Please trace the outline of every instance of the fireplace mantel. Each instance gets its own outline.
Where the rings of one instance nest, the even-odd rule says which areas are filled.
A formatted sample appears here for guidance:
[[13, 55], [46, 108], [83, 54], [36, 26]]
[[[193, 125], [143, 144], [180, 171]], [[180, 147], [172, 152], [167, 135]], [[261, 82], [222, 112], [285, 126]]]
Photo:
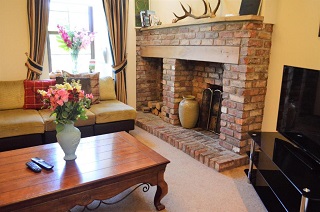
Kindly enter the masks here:
[[[141, 57], [166, 58], [171, 58], [189, 60], [212, 62], [234, 64], [239, 64], [240, 54], [240, 47], [232, 45], [213, 45], [213, 43], [209, 43], [191, 44], [184, 45], [183, 43], [176, 44], [168, 43], [168, 45], [160, 44], [156, 42], [141, 47]], [[200, 19], [194, 19], [187, 22], [176, 23], [140, 28], [140, 31], [145, 32], [150, 31], [150, 35], [154, 34], [155, 30], [160, 30], [169, 29], [174, 30], [183, 27], [195, 27], [198, 25], [214, 24], [221, 23], [225, 23], [234, 24], [241, 21], [256, 22], [263, 22], [263, 16], [248, 15], [243, 16], [236, 16], [220, 17]]]
[[196, 19], [192, 19], [188, 21], [180, 22], [169, 24], [160, 25], [147, 27], [141, 28], [139, 28], [139, 30], [144, 31], [157, 29], [168, 28], [184, 26], [196, 25], [212, 23], [224, 22], [228, 22], [247, 21], [263, 21], [264, 19], [264, 17], [262, 16], [250, 15], [246, 15], [242, 16], [234, 16], [218, 17], [212, 18]]
[[146, 46], [141, 48], [141, 56], [144, 57], [167, 58], [181, 59], [188, 60], [202, 61], [211, 62], [223, 63], [238, 64], [239, 60], [239, 53], [240, 49], [239, 47], [223, 46]]

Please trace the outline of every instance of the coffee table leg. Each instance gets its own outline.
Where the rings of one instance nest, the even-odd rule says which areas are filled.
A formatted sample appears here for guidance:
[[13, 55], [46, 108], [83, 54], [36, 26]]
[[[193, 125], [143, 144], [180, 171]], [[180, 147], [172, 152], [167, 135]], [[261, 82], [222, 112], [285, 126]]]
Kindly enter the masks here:
[[165, 170], [158, 172], [158, 180], [157, 189], [154, 200], [154, 204], [157, 210], [159, 211], [165, 209], [165, 206], [162, 204], [160, 202], [164, 196], [168, 193], [168, 186], [166, 182], [164, 180], [164, 172]]

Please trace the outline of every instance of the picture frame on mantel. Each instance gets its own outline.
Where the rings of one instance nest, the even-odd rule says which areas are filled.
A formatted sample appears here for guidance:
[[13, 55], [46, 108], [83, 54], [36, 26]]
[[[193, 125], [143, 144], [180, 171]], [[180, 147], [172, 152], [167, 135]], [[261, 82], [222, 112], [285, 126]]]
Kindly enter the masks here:
[[260, 15], [262, 0], [242, 0], [240, 7], [239, 13], [240, 17], [242, 15]]
[[150, 0], [134, 0], [135, 2], [135, 18], [136, 18], [135, 22], [135, 26], [137, 27], [141, 27], [143, 23], [142, 23], [141, 19], [141, 15], [140, 13], [141, 11], [145, 11], [149, 10], [150, 6]]

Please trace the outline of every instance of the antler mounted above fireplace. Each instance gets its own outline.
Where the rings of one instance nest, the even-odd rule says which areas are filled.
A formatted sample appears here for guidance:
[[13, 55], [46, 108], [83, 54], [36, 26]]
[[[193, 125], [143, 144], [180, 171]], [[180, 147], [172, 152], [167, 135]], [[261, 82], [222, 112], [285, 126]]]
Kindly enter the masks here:
[[[218, 0], [218, 2], [215, 9], [212, 11], [210, 3], [206, 0], [202, 0], [204, 4], [205, 8], [205, 10], [203, 14], [199, 16], [193, 15], [191, 12], [191, 8], [188, 4], [189, 8], [189, 11], [186, 10], [186, 9], [180, 1], [180, 4], [185, 13], [186, 14], [182, 16], [178, 16], [174, 13], [172, 14], [174, 14], [176, 18], [172, 20], [172, 23], [175, 23], [187, 17], [191, 17], [195, 19], [208, 18], [208, 17], [213, 18], [216, 16], [216, 13], [220, 5], [221, 0]], [[209, 14], [208, 11], [208, 6], [209, 8]]]

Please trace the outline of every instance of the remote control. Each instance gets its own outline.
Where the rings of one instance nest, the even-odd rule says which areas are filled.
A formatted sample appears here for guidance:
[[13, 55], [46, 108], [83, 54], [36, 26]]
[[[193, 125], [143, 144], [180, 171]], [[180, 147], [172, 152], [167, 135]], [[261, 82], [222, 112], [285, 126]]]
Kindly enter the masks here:
[[32, 160], [32, 161], [37, 164], [43, 168], [47, 170], [51, 170], [54, 166], [48, 163], [44, 160], [40, 158], [36, 157], [30, 159]]
[[42, 171], [40, 170], [42, 170], [40, 166], [39, 166], [35, 163], [31, 161], [30, 161], [26, 163], [26, 166], [33, 171], [37, 173], [40, 172]]

